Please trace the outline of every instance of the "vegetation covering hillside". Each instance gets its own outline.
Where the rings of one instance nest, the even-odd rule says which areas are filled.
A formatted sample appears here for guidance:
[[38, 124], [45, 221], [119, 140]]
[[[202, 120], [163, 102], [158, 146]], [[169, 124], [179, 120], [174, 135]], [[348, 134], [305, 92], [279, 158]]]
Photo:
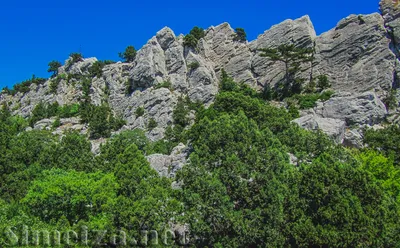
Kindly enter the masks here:
[[[400, 136], [400, 130], [395, 127], [377, 131], [367, 130], [366, 141], [371, 149], [349, 150], [335, 144], [323, 133], [305, 131], [291, 122], [293, 114], [282, 108], [274, 107], [253, 90], [232, 80], [225, 74], [220, 83], [220, 92], [213, 105], [206, 109], [182, 98], [174, 112], [174, 125], [168, 128], [166, 139], [156, 143], [150, 142], [141, 130], [126, 131], [112, 137], [101, 149], [101, 155], [93, 156], [87, 137], [70, 131], [61, 137], [52, 135], [50, 131], [24, 131], [28, 124], [22, 117], [14, 116], [4, 107], [0, 115], [0, 192], [1, 246], [31, 244], [49, 242], [53, 246], [57, 239], [53, 232], [58, 229], [62, 238], [60, 243], [67, 246], [65, 237], [73, 231], [80, 235], [83, 230], [88, 230], [88, 247], [97, 245], [98, 230], [106, 230], [100, 242], [111, 246], [123, 239], [112, 236], [122, 230], [128, 234], [128, 244], [145, 244], [142, 230], [164, 232], [172, 227], [187, 224], [189, 231], [188, 236], [191, 243], [199, 247], [366, 247], [395, 247], [399, 245], [400, 217], [400, 169], [399, 148], [394, 138]], [[191, 148], [190, 161], [177, 175], [179, 187], [171, 187], [172, 180], [161, 177], [150, 166], [144, 156], [155, 153], [167, 153], [180, 142], [189, 143]], [[187, 241], [171, 235], [158, 246], [172, 243], [176, 246]], [[188, 114], [190, 110], [196, 111], [195, 124], [189, 128]], [[49, 230], [50, 240], [41, 235], [36, 239], [33, 231]], [[85, 242], [71, 242], [72, 246], [85, 246]], [[298, 160], [290, 161], [290, 154]], [[24, 240], [28, 231], [31, 235]]]

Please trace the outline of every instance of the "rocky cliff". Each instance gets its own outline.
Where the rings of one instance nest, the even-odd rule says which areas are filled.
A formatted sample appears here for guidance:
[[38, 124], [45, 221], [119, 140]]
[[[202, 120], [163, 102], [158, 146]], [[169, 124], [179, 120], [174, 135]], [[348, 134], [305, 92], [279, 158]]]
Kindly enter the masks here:
[[[172, 112], [180, 96], [187, 96], [193, 101], [199, 101], [207, 105], [211, 104], [218, 91], [218, 84], [222, 68], [238, 82], [243, 82], [256, 89], [260, 89], [267, 84], [273, 84], [282, 78], [284, 73], [283, 66], [260, 56], [258, 49], [277, 46], [281, 44], [294, 44], [299, 47], [315, 48], [314, 61], [307, 64], [302, 73], [305, 78], [313, 78], [319, 75], [327, 75], [336, 94], [328, 102], [320, 103], [314, 109], [303, 111], [301, 118], [295, 121], [302, 126], [311, 129], [321, 129], [334, 137], [337, 141], [357, 144], [355, 136], [361, 135], [358, 130], [362, 126], [379, 124], [386, 119], [396, 121], [397, 110], [389, 112], [381, 101], [388, 95], [390, 90], [398, 87], [398, 74], [400, 67], [398, 61], [400, 42], [400, 11], [391, 1], [381, 1], [381, 14], [376, 13], [368, 15], [352, 15], [338, 22], [336, 27], [318, 36], [309, 17], [305, 16], [295, 20], [287, 20], [270, 28], [253, 41], [249, 42], [235, 41], [235, 33], [228, 23], [208, 28], [205, 32], [205, 37], [200, 40], [196, 49], [192, 49], [183, 45], [183, 35], [176, 36], [170, 28], [166, 27], [161, 30], [138, 51], [136, 58], [132, 63], [118, 63], [107, 65], [103, 68], [102, 76], [91, 78], [90, 97], [93, 104], [107, 102], [115, 113], [127, 121], [123, 129], [145, 128], [148, 121], [153, 117], [159, 126], [146, 134], [153, 140], [161, 139], [167, 126], [172, 123]], [[83, 96], [82, 85], [75, 75], [89, 75], [89, 69], [98, 59], [88, 58], [67, 67], [70, 59], [59, 70], [58, 75], [74, 75], [60, 80], [55, 91], [50, 90], [51, 79], [41, 85], [31, 84], [29, 92], [10, 95], [4, 93], [0, 95], [0, 103], [8, 104], [13, 113], [28, 117], [35, 106], [40, 102], [52, 103], [57, 102], [61, 105], [76, 103]], [[171, 88], [158, 88], [154, 86], [164, 82], [171, 82]], [[142, 106], [146, 113], [142, 116], [135, 116], [135, 110]], [[128, 86], [132, 90], [129, 94], [125, 91]]]

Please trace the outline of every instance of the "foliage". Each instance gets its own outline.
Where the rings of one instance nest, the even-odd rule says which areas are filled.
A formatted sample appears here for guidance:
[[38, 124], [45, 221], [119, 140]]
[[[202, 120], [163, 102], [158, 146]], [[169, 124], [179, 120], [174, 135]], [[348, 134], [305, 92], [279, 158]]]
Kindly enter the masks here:
[[138, 107], [135, 111], [135, 113], [136, 117], [140, 117], [144, 115], [145, 111], [144, 107]]
[[19, 92], [24, 94], [30, 91], [30, 86], [34, 84], [39, 85], [40, 85], [47, 81], [46, 80], [45, 78], [37, 78], [34, 74], [31, 79], [27, 80], [13, 86], [13, 89], [9, 92], [13, 95], [14, 95]]
[[50, 93], [55, 94], [57, 93], [57, 91], [59, 84], [60, 80], [59, 82], [58, 78], [53, 79], [55, 80], [50, 81], [49, 87], [50, 89]]
[[50, 62], [49, 61], [48, 67], [49, 67], [47, 72], [52, 73], [53, 73], [52, 77], [57, 76], [58, 72], [58, 68], [62, 66], [60, 62], [54, 60]]
[[235, 34], [236, 32], [234, 39], [233, 39], [234, 41], [245, 42], [247, 41], [247, 35], [244, 29], [242, 28], [235, 28]]
[[399, 103], [396, 96], [397, 94], [397, 90], [393, 89], [391, 89], [388, 94], [383, 101], [387, 109], [396, 109], [399, 105]]
[[295, 95], [291, 98], [297, 101], [300, 108], [301, 109], [307, 109], [315, 107], [318, 100], [323, 101], [323, 102], [329, 100], [334, 93], [333, 91], [325, 91], [322, 93], [312, 93]]
[[313, 49], [301, 48], [297, 47], [294, 45], [287, 45], [283, 44], [285, 45], [280, 45], [276, 48], [268, 48], [260, 49], [261, 53], [260, 56], [265, 57], [274, 62], [279, 62], [283, 63], [285, 67], [284, 76], [282, 80], [275, 85], [274, 93], [275, 97], [281, 100], [292, 95], [301, 93], [302, 89], [303, 83], [305, 79], [298, 76], [301, 71], [301, 65], [304, 63], [309, 62], [313, 60]]
[[317, 84], [317, 88], [318, 88], [320, 92], [331, 87], [331, 85], [329, 81], [327, 76], [325, 75], [319, 75], [317, 78], [318, 82]]
[[150, 118], [147, 124], [147, 129], [150, 131], [157, 127], [158, 125], [158, 124], [154, 118]]
[[57, 117], [53, 123], [52, 126], [54, 129], [60, 127], [61, 125], [60, 117]]
[[103, 74], [103, 70], [104, 66], [115, 63], [114, 61], [108, 60], [100, 60], [95, 62], [94, 62], [90, 68], [89, 66], [88, 72], [89, 72], [91, 77], [95, 77], [100, 78]]
[[197, 62], [193, 62], [188, 65], [189, 70], [191, 71], [195, 70], [200, 67], [200, 64], [196, 61]]
[[367, 129], [364, 134], [364, 143], [370, 148], [374, 150], [382, 152], [385, 156], [394, 158], [394, 161], [399, 167], [400, 163], [400, 144], [398, 141], [400, 138], [400, 126], [392, 125], [384, 129], [380, 129], [376, 130], [372, 129]]
[[127, 95], [131, 95], [134, 91], [135, 89], [133, 84], [131, 80], [127, 80], [124, 84], [125, 84], [125, 94]]
[[105, 175], [101, 173], [90, 174], [72, 171], [65, 171], [58, 169], [52, 169], [54, 170], [44, 171], [41, 177], [34, 181], [28, 192], [21, 202], [27, 206], [31, 214], [40, 217], [41, 220], [48, 222], [57, 221], [63, 217], [67, 219], [71, 225], [82, 220], [87, 221], [92, 217], [112, 209], [116, 203], [117, 191], [119, 187], [113, 175], [109, 174]]
[[61, 106], [56, 102], [52, 104], [46, 104], [42, 102], [40, 102], [40, 103], [36, 105], [34, 109], [32, 110], [32, 114], [29, 120], [30, 125], [33, 126], [37, 121], [48, 118], [58, 116], [56, 117], [64, 118], [68, 118], [78, 116], [80, 112], [80, 105], [78, 104], [65, 105]]
[[91, 76], [91, 77], [95, 77], [99, 78], [101, 77], [103, 73], [102, 68], [103, 70], [104, 64], [100, 61], [96, 61], [96, 62], [92, 64], [92, 65], [88, 70]]
[[70, 61], [70, 65], [75, 64], [75, 63], [83, 61], [83, 55], [80, 53], [72, 53], [69, 55], [71, 59]]
[[[128, 232], [129, 236], [139, 237], [142, 230], [155, 230], [160, 233], [169, 228], [186, 224], [190, 232], [190, 246], [199, 247], [397, 247], [400, 230], [400, 214], [399, 127], [391, 126], [382, 130], [365, 130], [366, 149], [350, 150], [336, 144], [326, 134], [304, 130], [292, 121], [299, 113], [296, 105], [311, 106], [316, 98], [326, 100], [331, 96], [327, 90], [286, 98], [288, 110], [276, 107], [263, 99], [261, 94], [244, 84], [234, 82], [223, 69], [221, 75], [220, 90], [213, 103], [206, 107], [181, 97], [172, 113], [173, 121], [166, 129], [165, 139], [153, 142], [147, 138], [144, 130], [123, 131], [112, 136], [100, 148], [100, 154], [95, 156], [91, 151], [91, 144], [87, 137], [76, 132], [65, 132], [61, 137], [48, 131], [25, 131], [27, 124], [23, 117], [13, 116], [5, 103], [0, 110], [0, 227], [3, 231], [9, 225], [19, 227], [26, 225], [33, 228], [79, 231], [81, 226], [88, 226], [90, 230], [107, 230], [104, 246], [116, 247], [107, 240], [120, 230]], [[72, 113], [81, 115], [83, 121], [88, 122], [92, 138], [106, 137], [123, 123], [106, 104], [96, 106], [85, 100], [78, 105], [62, 106], [41, 103], [35, 108], [33, 117], [37, 119], [52, 116], [58, 119]], [[171, 154], [172, 148], [181, 142], [187, 144], [189, 153], [186, 164], [179, 170], [176, 178], [160, 177], [147, 160], [146, 156], [157, 153]], [[175, 153], [159, 162], [170, 161], [175, 173], [178, 166], [175, 158], [185, 155]], [[82, 87], [90, 86], [90, 80], [84, 83], [81, 78]], [[180, 189], [173, 189], [171, 185], [173, 181]], [[5, 240], [0, 239], [0, 246], [5, 246]], [[191, 114], [196, 113], [194, 121]]]
[[172, 85], [170, 81], [167, 81], [160, 83], [156, 85], [155, 84], [155, 89], [166, 88], [171, 90], [172, 89]]
[[111, 110], [109, 106], [102, 104], [104, 105], [97, 106], [93, 106], [88, 123], [89, 124], [90, 132], [90, 137], [94, 139], [97, 139], [103, 137], [109, 137], [111, 134], [111, 126], [110, 122], [111, 114]]
[[191, 30], [189, 34], [187, 34], [184, 38], [184, 46], [193, 47], [191, 48], [196, 48], [199, 40], [205, 36], [205, 34], [204, 29], [201, 28], [196, 26]]
[[128, 46], [123, 53], [119, 53], [119, 57], [125, 60], [125, 62], [130, 63], [134, 61], [136, 57], [137, 52], [134, 46]]
[[241, 93], [241, 94], [255, 98], [259, 98], [261, 95], [255, 90], [251, 88], [247, 85], [243, 83], [237, 83], [230, 77], [229, 76], [224, 69], [222, 69], [221, 74], [221, 79], [219, 85], [219, 87], [220, 91], [225, 92], [234, 92]]

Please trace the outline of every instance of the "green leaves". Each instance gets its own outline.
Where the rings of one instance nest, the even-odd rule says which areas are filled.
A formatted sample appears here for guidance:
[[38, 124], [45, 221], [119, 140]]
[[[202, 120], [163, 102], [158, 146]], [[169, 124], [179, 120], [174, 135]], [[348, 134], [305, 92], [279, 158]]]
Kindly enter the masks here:
[[280, 62], [284, 64], [285, 68], [285, 74], [283, 79], [274, 86], [275, 87], [274, 98], [282, 100], [295, 94], [301, 94], [303, 84], [305, 80], [297, 75], [301, 72], [301, 65], [304, 63], [311, 62], [314, 58], [312, 49], [296, 47], [296, 46], [292, 44], [288, 45], [283, 43], [276, 48], [267, 48], [259, 49], [261, 52], [260, 56], [265, 57], [274, 62]]
[[58, 68], [61, 67], [61, 63], [57, 61], [53, 60], [54, 61], [49, 62], [48, 67], [49, 65], [48, 72], [52, 72], [54, 74], [51, 76], [55, 77], [53, 76], [57, 76], [58, 72]]
[[189, 34], [187, 34], [184, 38], [184, 46], [187, 46], [192, 48], [196, 48], [199, 40], [205, 36], [205, 34], [204, 29], [200, 28], [196, 26], [191, 30]]
[[123, 53], [119, 53], [119, 57], [125, 60], [125, 62], [130, 63], [134, 61], [136, 57], [137, 52], [134, 46], [128, 46]]
[[58, 169], [54, 169], [49, 171], [44, 171], [42, 177], [34, 182], [30, 188], [27, 194], [20, 202], [29, 208], [31, 214], [38, 216], [44, 221], [48, 222], [52, 221], [56, 221], [65, 216], [71, 225], [81, 220], [89, 220], [90, 217], [105, 212], [110, 211], [116, 203], [116, 193], [119, 187], [113, 175], [98, 173], [88, 174], [81, 172], [69, 171], [65, 171]]

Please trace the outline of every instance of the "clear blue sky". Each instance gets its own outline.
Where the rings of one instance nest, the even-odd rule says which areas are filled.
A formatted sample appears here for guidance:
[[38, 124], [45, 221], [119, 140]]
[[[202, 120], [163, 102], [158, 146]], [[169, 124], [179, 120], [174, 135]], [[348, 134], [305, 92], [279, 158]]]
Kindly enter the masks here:
[[127, 45], [133, 45], [138, 49], [159, 30], [165, 26], [171, 27], [177, 35], [181, 33], [188, 33], [193, 26], [200, 26], [204, 28], [224, 22], [229, 22], [232, 27], [245, 27], [249, 40], [253, 40], [271, 26], [289, 18], [294, 19], [309, 14], [318, 34], [333, 28], [339, 20], [351, 14], [366, 14], [378, 11], [378, 0], [340, 0], [328, 1], [306, 0], [256, 0], [234, 1], [222, 0], [178, 1], [162, 1], [158, 0], [146, 1], [118, 0], [109, 1], [93, 0], [58, 0], [54, 1], [46, 0], [24, 0], [6, 1], [0, 1], [0, 87], [9, 86], [29, 78], [34, 74], [40, 77], [48, 77], [47, 68], [48, 61], [57, 60], [63, 62], [71, 52], [81, 51], [85, 57], [96, 57], [100, 59], [118, 60], [118, 52], [123, 51]]

